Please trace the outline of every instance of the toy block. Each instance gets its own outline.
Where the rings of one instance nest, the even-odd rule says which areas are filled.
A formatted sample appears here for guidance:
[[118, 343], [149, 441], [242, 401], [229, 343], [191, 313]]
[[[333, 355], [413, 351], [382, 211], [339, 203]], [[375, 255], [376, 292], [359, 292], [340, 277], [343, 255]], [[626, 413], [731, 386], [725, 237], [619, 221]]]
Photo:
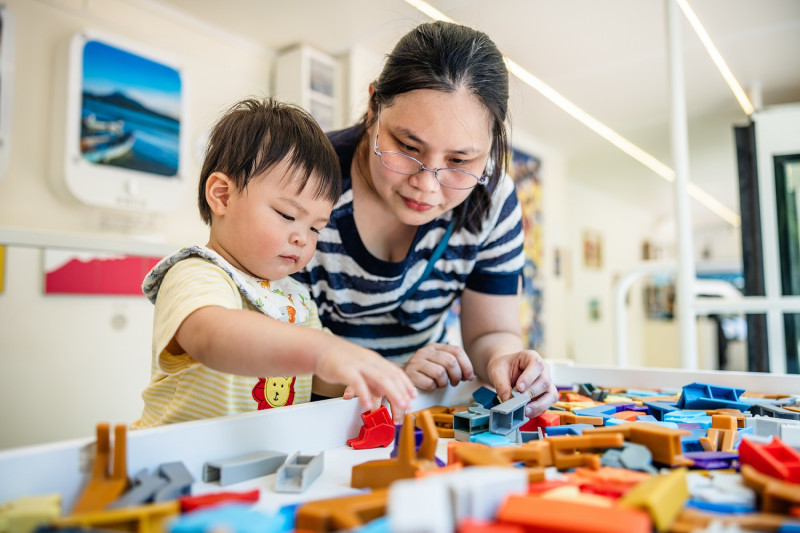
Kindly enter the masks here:
[[261, 451], [242, 455], [227, 459], [206, 462], [203, 469], [203, 481], [208, 482], [218, 481], [221, 487], [247, 480], [272, 474], [282, 465], [287, 457], [286, 453], [274, 451]]
[[260, 495], [259, 489], [252, 489], [254, 490], [243, 492], [219, 492], [193, 496], [184, 496], [178, 499], [182, 513], [229, 503], [255, 503], [259, 501]]
[[734, 452], [704, 451], [698, 452], [688, 452], [683, 454], [685, 458], [693, 462], [694, 467], [707, 470], [724, 469], [731, 468], [738, 458], [738, 454]]
[[616, 507], [607, 508], [588, 506], [584, 504], [566, 501], [548, 500], [533, 496], [524, 496], [510, 495], [498, 511], [497, 522], [516, 525], [531, 533], [651, 533], [651, 519], [647, 513], [639, 510]]
[[658, 401], [654, 401], [643, 401], [643, 405], [649, 408], [649, 413], [653, 415], [658, 420], [663, 420], [663, 415], [669, 412], [676, 411], [680, 409], [673, 403]]
[[444, 477], [450, 491], [451, 506], [455, 523], [459, 523], [467, 518], [473, 518], [481, 520], [491, 520], [495, 518], [498, 508], [510, 494], [523, 495], [527, 493], [529, 477], [525, 469], [502, 467], [467, 467], [458, 472]]
[[671, 429], [648, 423], [627, 423], [619, 426], [587, 429], [583, 432], [584, 436], [600, 433], [611, 433], [615, 432], [622, 433], [628, 441], [646, 446], [650, 451], [655, 462], [671, 466], [691, 466], [691, 462], [681, 457], [682, 449], [680, 438], [684, 435], [689, 435], [689, 431]]
[[603, 417], [597, 416], [581, 416], [571, 412], [565, 411], [547, 411], [542, 415], [550, 413], [557, 415], [559, 418], [559, 424], [563, 425], [580, 424], [589, 424], [595, 426], [603, 426]]
[[537, 431], [519, 431], [520, 443], [523, 444], [535, 440], [540, 440], [545, 438], [541, 428], [538, 428]]
[[127, 427], [123, 425], [115, 425], [115, 432], [112, 469], [109, 473], [109, 463], [112, 457], [109, 423], [101, 423], [96, 426], [96, 450], [91, 477], [88, 484], [82, 493], [74, 507], [71, 513], [76, 514], [102, 510], [105, 506], [118, 499], [128, 487], [127, 467], [126, 438]]
[[566, 424], [568, 425], [563, 425], [548, 427], [545, 428], [545, 432], [546, 436], [565, 435], [582, 435], [583, 430], [595, 427], [590, 424]]
[[476, 443], [492, 447], [509, 445], [513, 442], [508, 437], [488, 432], [482, 432], [484, 433], [475, 434], [470, 436], [470, 442]]
[[356, 449], [368, 449], [387, 446], [394, 440], [395, 428], [387, 408], [382, 406], [374, 411], [366, 411], [361, 414], [363, 424], [357, 437], [347, 440], [347, 444]]
[[733, 417], [735, 419], [737, 427], [740, 429], [745, 427], [745, 416], [740, 410], [736, 409], [732, 409], [720, 408], [722, 409], [706, 410], [707, 415], [711, 416], [718, 415], [724, 415]]
[[[295, 523], [296, 531], [307, 531], [323, 533], [357, 528], [386, 514], [388, 495], [387, 489], [382, 488], [373, 490], [367, 493], [339, 498], [316, 500], [300, 505], [297, 509]], [[410, 414], [405, 417], [414, 417]]]
[[750, 413], [754, 415], [768, 416], [785, 419], [794, 420], [800, 420], [800, 411], [790, 410], [782, 407], [760, 404], [758, 405], [754, 405], [750, 407]]
[[479, 433], [485, 432], [489, 430], [490, 411], [484, 407], [473, 405], [466, 411], [458, 412], [453, 415], [453, 421], [454, 439], [462, 441], [469, 441], [470, 436]]
[[413, 533], [423, 531], [427, 533], [450, 533], [454, 531], [454, 525], [451, 500], [447, 485], [439, 480], [438, 476], [434, 482], [411, 480], [400, 480], [393, 482], [388, 491], [387, 514], [389, 529], [392, 533]]
[[570, 482], [579, 486], [582, 491], [593, 493], [615, 498], [619, 498], [640, 482], [650, 478], [651, 474], [626, 469], [607, 466], [594, 470], [587, 468], [577, 468], [572, 472], [565, 475]]
[[761, 504], [761, 512], [785, 514], [794, 506], [800, 505], [800, 491], [797, 484], [777, 479], [759, 471], [753, 466], [749, 464], [741, 464], [741, 473], [744, 484], [752, 489], [759, 495]]
[[701, 445], [705, 451], [721, 451], [728, 452], [733, 451], [733, 447], [737, 434], [737, 430], [720, 429], [712, 427], [708, 429], [707, 436], [699, 439]]
[[489, 424], [489, 432], [502, 435], [506, 435], [520, 428], [527, 420], [524, 414], [526, 405], [530, 402], [530, 396], [518, 394], [512, 396], [510, 399], [495, 406], [490, 409]]
[[520, 427], [520, 431], [535, 431], [540, 428], [542, 428], [560, 425], [562, 423], [562, 419], [559, 413], [572, 414], [566, 411], [560, 411], [558, 412], [549, 410], [536, 417], [530, 419]]
[[500, 403], [498, 398], [496, 392], [484, 386], [481, 386], [473, 392], [472, 397], [477, 404], [487, 409], [491, 409], [491, 407]]
[[461, 446], [454, 448], [454, 454], [459, 462], [465, 466], [498, 466], [511, 467], [513, 463], [522, 462], [525, 466], [529, 482], [536, 482], [544, 479], [544, 467], [552, 464], [549, 445], [546, 441], [535, 441], [522, 446], [511, 446], [503, 448], [492, 448], [478, 445], [474, 446]]
[[689, 496], [686, 480], [687, 468], [679, 468], [666, 474], [656, 475], [638, 484], [618, 501], [621, 506], [641, 509], [649, 512], [655, 527], [658, 531], [666, 531], [683, 507]]
[[278, 468], [275, 481], [274, 490], [277, 492], [290, 492], [295, 493], [304, 492], [322, 473], [324, 466], [324, 452], [316, 455], [301, 455], [297, 452], [288, 458], [283, 465]]
[[160, 476], [167, 480], [167, 485], [157, 490], [153, 497], [153, 501], [158, 502], [172, 500], [189, 493], [191, 485], [195, 480], [183, 463], [179, 461], [177, 462], [167, 463], [160, 465], [159, 470]]
[[661, 395], [661, 393], [653, 390], [633, 389], [626, 389], [625, 392], [626, 395], [634, 397], [656, 397]]
[[715, 529], [719, 531], [779, 531], [788, 518], [784, 515], [765, 513], [748, 513], [737, 515], [722, 515], [690, 508], [685, 508], [678, 516], [671, 526], [669, 531], [677, 533], [688, 533], [700, 531], [707, 531], [707, 528], [715, 526], [726, 529]]
[[632, 422], [636, 421], [638, 416], [642, 415], [640, 412], [629, 410], [620, 411], [613, 414], [612, 416], [619, 419]]
[[0, 530], [4, 533], [23, 533], [35, 531], [41, 526], [45, 526], [61, 515], [61, 494], [49, 494], [40, 496], [27, 496], [0, 504]]
[[624, 442], [623, 435], [618, 433], [604, 434], [594, 434], [587, 436], [587, 429], [582, 436], [561, 436], [549, 437], [545, 440], [550, 444], [552, 463], [559, 469], [569, 468], [579, 466], [587, 466], [594, 468], [600, 468], [600, 458], [598, 454], [585, 452], [600, 449], [622, 447]]
[[549, 408], [551, 410], [564, 410], [574, 412], [576, 412], [581, 409], [586, 409], [598, 406], [599, 405], [605, 405], [598, 402], [593, 401], [589, 402], [576, 402], [558, 401]]
[[605, 466], [621, 468], [626, 468], [631, 470], [644, 471], [652, 473], [656, 471], [652, 464], [652, 455], [649, 449], [645, 446], [626, 441], [621, 449], [608, 449], [601, 457], [601, 464]]
[[740, 397], [746, 390], [730, 387], [725, 387], [696, 382], [691, 384], [684, 386], [677, 406], [681, 409], [708, 409], [729, 408], [738, 409], [744, 412], [750, 408], [750, 404], [741, 401]]
[[588, 492], [582, 492], [578, 486], [572, 485], [567, 485], [539, 493], [541, 498], [549, 500], [558, 500], [567, 501], [584, 504], [588, 506], [599, 507], [610, 507], [615, 504], [615, 499], [605, 496]]
[[451, 465], [459, 463], [459, 459], [456, 453], [457, 448], [470, 446], [474, 447], [483, 448], [480, 444], [462, 441], [455, 440], [447, 442], [447, 464]]
[[666, 421], [680, 423], [689, 423], [699, 425], [700, 427], [707, 428], [711, 427], [712, 417], [705, 414], [705, 411], [695, 410], [681, 410], [679, 411], [674, 411], [664, 414], [663, 421]]
[[150, 474], [145, 468], [135, 475], [132, 481], [132, 487], [119, 498], [106, 506], [106, 509], [113, 509], [131, 506], [143, 505], [143, 504], [153, 500], [153, 496], [162, 488], [167, 486], [168, 480], [161, 476]]
[[788, 446], [779, 439], [775, 437], [770, 444], [761, 445], [749, 439], [743, 439], [739, 447], [739, 459], [742, 464], [750, 464], [759, 471], [775, 478], [793, 483], [800, 484], [800, 452]]
[[584, 416], [599, 417], [605, 420], [606, 419], [613, 416], [617, 411], [616, 407], [611, 404], [601, 404], [579, 409], [572, 411], [579, 416]]
[[398, 479], [413, 478], [417, 471], [429, 469], [438, 467], [435, 458], [438, 435], [430, 413], [423, 411], [420, 415], [419, 423], [423, 432], [423, 439], [418, 451], [416, 449], [414, 435], [414, 415], [406, 413], [398, 444], [398, 453], [396, 458], [370, 461], [353, 466], [351, 476], [351, 486], [355, 488], [385, 488]]
[[582, 395], [577, 393], [568, 392], [561, 395], [563, 400], [570, 403], [574, 403], [576, 402], [594, 404], [599, 403], [589, 396]]
[[60, 528], [90, 528], [96, 530], [119, 530], [140, 533], [161, 533], [168, 530], [167, 525], [179, 512], [179, 505], [177, 501], [153, 503], [145, 505], [109, 510], [90, 511], [58, 519], [53, 522], [53, 526]]
[[271, 515], [241, 504], [227, 504], [198, 510], [181, 516], [169, 525], [169, 529], [164, 529], [170, 533], [188, 533], [221, 532], [275, 533], [292, 530], [290, 520], [280, 514]]

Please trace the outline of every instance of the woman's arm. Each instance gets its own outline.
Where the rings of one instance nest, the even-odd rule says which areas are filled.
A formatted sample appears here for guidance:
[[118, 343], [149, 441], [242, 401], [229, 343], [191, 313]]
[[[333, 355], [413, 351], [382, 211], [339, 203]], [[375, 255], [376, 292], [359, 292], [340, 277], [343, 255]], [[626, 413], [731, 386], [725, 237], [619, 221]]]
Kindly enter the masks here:
[[551, 379], [548, 366], [536, 351], [525, 349], [522, 341], [519, 314], [519, 295], [491, 295], [466, 289], [461, 296], [461, 327], [464, 346], [478, 376], [494, 386], [501, 400], [509, 400], [512, 394], [512, 387], [533, 398], [526, 408], [526, 416], [532, 417], [542, 413], [557, 400], [557, 391]]

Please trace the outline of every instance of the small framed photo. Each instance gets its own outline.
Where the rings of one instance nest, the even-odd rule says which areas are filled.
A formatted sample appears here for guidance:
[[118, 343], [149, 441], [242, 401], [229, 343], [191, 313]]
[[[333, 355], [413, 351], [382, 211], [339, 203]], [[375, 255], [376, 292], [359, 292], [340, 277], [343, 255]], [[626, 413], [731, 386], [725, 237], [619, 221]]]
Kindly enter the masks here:
[[595, 231], [585, 230], [583, 233], [583, 262], [585, 267], [591, 269], [601, 269], [603, 264], [603, 239], [601, 234]]
[[73, 36], [68, 48], [64, 109], [63, 178], [67, 189], [76, 199], [89, 205], [136, 210], [166, 211], [174, 208], [184, 195], [184, 169], [187, 157], [186, 126], [186, 93], [180, 65], [143, 46], [101, 33], [85, 30]]

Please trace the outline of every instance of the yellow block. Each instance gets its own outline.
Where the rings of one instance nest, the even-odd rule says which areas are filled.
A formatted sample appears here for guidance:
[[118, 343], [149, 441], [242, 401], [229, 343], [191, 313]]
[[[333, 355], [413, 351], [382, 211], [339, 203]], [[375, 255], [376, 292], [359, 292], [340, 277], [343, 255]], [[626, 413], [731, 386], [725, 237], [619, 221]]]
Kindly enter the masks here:
[[618, 505], [645, 510], [651, 515], [654, 525], [659, 532], [667, 530], [678, 515], [689, 496], [689, 492], [686, 482], [687, 468], [679, 468], [664, 474], [654, 476], [638, 484], [620, 499]]
[[50, 494], [48, 495], [23, 497], [0, 505], [0, 533], [28, 533], [40, 526], [45, 525], [61, 515], [61, 498], [59, 494]]

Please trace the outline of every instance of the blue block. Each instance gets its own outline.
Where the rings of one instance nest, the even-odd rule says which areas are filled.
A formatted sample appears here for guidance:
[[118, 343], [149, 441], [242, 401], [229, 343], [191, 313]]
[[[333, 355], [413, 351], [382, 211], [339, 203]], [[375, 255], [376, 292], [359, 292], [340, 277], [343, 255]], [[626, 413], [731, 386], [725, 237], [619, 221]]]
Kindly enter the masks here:
[[617, 411], [616, 407], [612, 404], [602, 404], [591, 407], [579, 409], [573, 411], [576, 416], [590, 416], [601, 417], [604, 419], [611, 418]]
[[657, 422], [660, 420], [658, 420], [652, 415], [641, 415], [636, 418], [637, 422]]
[[582, 435], [584, 429], [592, 429], [594, 426], [590, 424], [566, 424], [568, 425], [550, 426], [544, 428], [546, 436], [567, 435]]
[[678, 429], [678, 427], [677, 423], [672, 422], [660, 421], [640, 421], [640, 422], [652, 424], [672, 429]]
[[800, 533], [800, 521], [785, 521], [780, 527], [777, 531], [777, 533]]
[[651, 390], [647, 390], [627, 389], [625, 395], [629, 396], [642, 397], [660, 396], [663, 394]]
[[643, 405], [647, 406], [651, 415], [655, 416], [657, 420], [663, 420], [663, 416], [665, 413], [678, 410], [678, 409], [674, 403], [667, 402], [649, 401], [644, 401]]
[[738, 409], [743, 412], [747, 411], [751, 405], [738, 399], [745, 391], [745, 389], [718, 386], [696, 382], [683, 387], [682, 393], [678, 402], [678, 406], [682, 409], [708, 409], [729, 408]]
[[702, 510], [707, 511], [726, 514], [740, 514], [756, 512], [756, 508], [752, 506], [715, 503], [692, 499], [688, 499], [685, 505], [691, 507]]
[[621, 419], [614, 417], [610, 417], [605, 419], [604, 420], [604, 425], [607, 426], [615, 426], [630, 423], [630, 421]]
[[487, 409], [491, 409], [495, 405], [500, 403], [497, 397], [497, 393], [494, 391], [484, 386], [482, 386], [475, 391], [474, 391], [472, 396], [475, 401], [476, 402]]
[[488, 432], [484, 432], [470, 436], [470, 442], [474, 442], [486, 445], [491, 447], [504, 446], [510, 445], [511, 443], [510, 439], [500, 435]]
[[705, 451], [698, 439], [689, 437], [681, 439], [682, 450], [684, 453], [695, 452], [701, 452]]
[[250, 505], [228, 504], [199, 510], [182, 515], [170, 524], [170, 533], [202, 533], [215, 530], [234, 531], [238, 533], [280, 533], [288, 531], [279, 516], [273, 516], [253, 510]]
[[706, 415], [704, 411], [688, 410], [683, 410], [681, 411], [675, 411], [667, 413], [662, 417], [664, 421], [680, 423], [690, 423], [697, 424], [705, 428], [711, 427], [712, 420], [711, 416]]

